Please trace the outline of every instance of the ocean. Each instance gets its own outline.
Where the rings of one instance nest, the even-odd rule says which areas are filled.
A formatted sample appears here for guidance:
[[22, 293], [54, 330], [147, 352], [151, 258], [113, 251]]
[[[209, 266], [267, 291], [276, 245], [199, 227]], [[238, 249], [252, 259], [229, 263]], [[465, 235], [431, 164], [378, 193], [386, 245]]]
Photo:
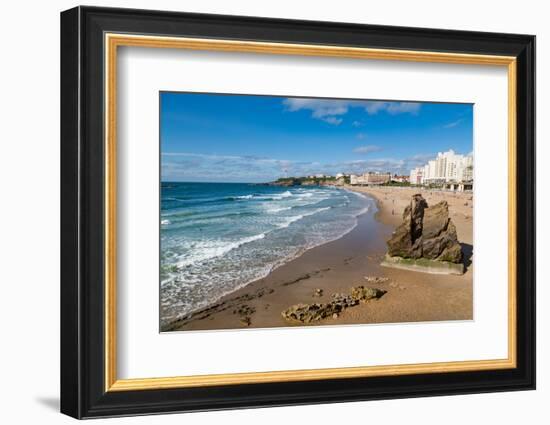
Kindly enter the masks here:
[[161, 325], [166, 324], [207, 306], [225, 295], [234, 291], [253, 281], [266, 276], [271, 270], [300, 255], [306, 250], [342, 237], [356, 226], [358, 216], [374, 207], [373, 200], [361, 194], [333, 187], [311, 186], [277, 187], [240, 183], [196, 183], [162, 182], [161, 189], [160, 231], [161, 235], [160, 293]]

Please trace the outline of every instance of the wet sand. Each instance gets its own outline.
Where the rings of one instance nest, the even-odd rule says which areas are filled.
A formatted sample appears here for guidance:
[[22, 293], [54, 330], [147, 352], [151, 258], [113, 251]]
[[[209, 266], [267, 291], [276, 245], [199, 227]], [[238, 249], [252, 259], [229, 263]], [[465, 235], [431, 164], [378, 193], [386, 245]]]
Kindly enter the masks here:
[[[297, 258], [272, 271], [267, 277], [256, 281], [226, 296], [207, 308], [195, 313], [189, 318], [173, 323], [167, 330], [183, 331], [199, 330], [259, 328], [293, 326], [283, 319], [281, 312], [294, 304], [303, 303], [330, 302], [333, 293], [349, 293], [352, 286], [374, 286], [387, 292], [380, 298], [348, 308], [336, 318], [327, 318], [306, 326], [453, 320], [472, 320], [473, 302], [472, 284], [473, 266], [470, 259], [472, 250], [472, 205], [471, 194], [459, 194], [396, 188], [349, 188], [369, 195], [377, 200], [378, 210], [368, 212], [359, 217], [357, 226], [350, 232], [339, 239], [309, 250]], [[451, 216], [457, 228], [458, 236], [466, 256], [467, 272], [461, 276], [447, 276], [385, 268], [378, 265], [386, 251], [385, 242], [401, 219], [401, 214], [412, 194], [421, 192], [430, 205], [444, 199], [449, 202]], [[387, 281], [374, 285], [368, 282], [364, 277], [386, 277]], [[315, 295], [318, 289], [322, 290], [322, 296]]]

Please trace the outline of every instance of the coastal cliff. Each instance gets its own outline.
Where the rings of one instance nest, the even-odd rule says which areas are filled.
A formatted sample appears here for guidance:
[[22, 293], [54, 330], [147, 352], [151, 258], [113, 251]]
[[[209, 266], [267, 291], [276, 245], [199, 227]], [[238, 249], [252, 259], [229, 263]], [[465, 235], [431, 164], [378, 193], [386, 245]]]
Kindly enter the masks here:
[[326, 177], [298, 177], [280, 178], [274, 181], [263, 184], [269, 186], [281, 186], [285, 187], [300, 186], [343, 186], [350, 182], [344, 177], [337, 178], [332, 176], [328, 176]]

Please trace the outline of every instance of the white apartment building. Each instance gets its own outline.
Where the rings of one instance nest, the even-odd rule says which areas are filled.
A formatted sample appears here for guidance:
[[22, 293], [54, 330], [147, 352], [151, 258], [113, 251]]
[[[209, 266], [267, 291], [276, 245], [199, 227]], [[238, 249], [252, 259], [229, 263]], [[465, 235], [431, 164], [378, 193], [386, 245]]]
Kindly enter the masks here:
[[419, 167], [411, 170], [411, 184], [413, 184], [413, 173], [416, 178], [414, 181], [418, 181], [418, 176], [420, 173], [420, 168], [423, 168], [421, 180], [421, 184], [440, 184], [452, 182], [469, 182], [473, 180], [473, 156], [456, 154], [452, 149], [446, 152], [439, 152], [434, 160], [430, 160], [424, 167]]
[[457, 181], [462, 181], [464, 182], [469, 181], [473, 181], [474, 178], [473, 173], [473, 156], [464, 156], [462, 160], [461, 165], [457, 174]]

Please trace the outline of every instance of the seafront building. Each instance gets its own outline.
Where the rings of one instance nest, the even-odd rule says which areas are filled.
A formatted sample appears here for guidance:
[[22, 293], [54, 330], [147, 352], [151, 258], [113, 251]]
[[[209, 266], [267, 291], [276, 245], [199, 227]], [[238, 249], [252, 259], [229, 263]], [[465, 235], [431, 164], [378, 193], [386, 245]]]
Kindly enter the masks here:
[[400, 183], [409, 183], [410, 177], [406, 175], [400, 175], [394, 174], [391, 178], [391, 182]]
[[350, 174], [350, 185], [379, 185], [387, 183], [391, 180], [392, 176], [391, 173], [367, 172], [366, 173], [359, 175]]
[[417, 167], [411, 170], [410, 175], [410, 183], [414, 185], [435, 185], [454, 190], [471, 190], [473, 187], [473, 156], [456, 154], [452, 149], [446, 152], [439, 152], [436, 158], [430, 161], [422, 167]]
[[424, 169], [424, 167], [417, 167], [413, 169], [412, 169], [410, 173], [409, 181], [411, 185], [421, 185], [423, 181]]

